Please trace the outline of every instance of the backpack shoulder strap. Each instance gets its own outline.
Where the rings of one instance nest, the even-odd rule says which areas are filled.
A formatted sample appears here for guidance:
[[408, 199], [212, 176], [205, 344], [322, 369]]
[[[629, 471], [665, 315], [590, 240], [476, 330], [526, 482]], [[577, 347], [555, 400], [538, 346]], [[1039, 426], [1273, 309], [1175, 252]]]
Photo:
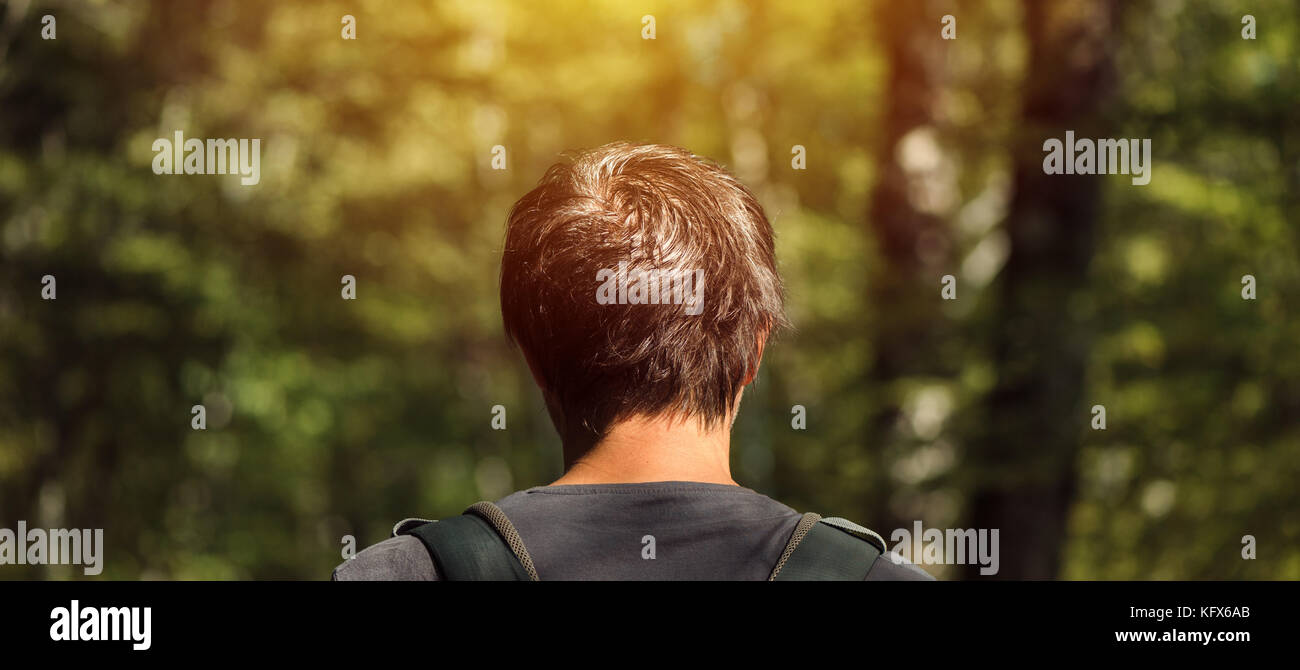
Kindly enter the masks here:
[[401, 522], [394, 527], [394, 535], [408, 534], [417, 537], [424, 544], [435, 564], [440, 578], [446, 581], [540, 581], [532, 561], [517, 532], [503, 512], [491, 502], [479, 502], [467, 509], [462, 515], [438, 521], [411, 519]]
[[769, 581], [863, 581], [876, 560], [886, 549], [886, 544], [880, 536], [872, 531], [842, 518], [821, 518], [817, 513], [805, 513], [796, 526], [781, 556], [772, 571]]

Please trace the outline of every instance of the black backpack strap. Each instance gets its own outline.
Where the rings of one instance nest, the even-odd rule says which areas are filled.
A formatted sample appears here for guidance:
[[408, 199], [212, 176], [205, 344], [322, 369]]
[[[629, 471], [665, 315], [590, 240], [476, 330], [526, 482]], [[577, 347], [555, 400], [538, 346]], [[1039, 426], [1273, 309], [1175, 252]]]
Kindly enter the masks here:
[[821, 518], [817, 513], [806, 513], [798, 522], [768, 581], [862, 581], [886, 548], [883, 538], [868, 529], [841, 518]]
[[462, 515], [438, 521], [408, 520], [399, 523], [394, 529], [394, 535], [409, 534], [421, 540], [434, 562], [440, 579], [447, 581], [538, 581], [539, 577], [528, 553], [516, 530], [501, 510], [491, 502], [479, 502], [467, 509]]

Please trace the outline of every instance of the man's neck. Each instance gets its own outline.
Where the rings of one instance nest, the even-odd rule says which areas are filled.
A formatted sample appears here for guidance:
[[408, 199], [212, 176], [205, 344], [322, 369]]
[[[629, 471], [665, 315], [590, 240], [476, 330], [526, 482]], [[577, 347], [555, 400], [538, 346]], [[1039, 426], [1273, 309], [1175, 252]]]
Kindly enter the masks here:
[[613, 426], [601, 440], [581, 454], [570, 454], [570, 444], [565, 444], [566, 473], [551, 485], [654, 482], [659, 481], [685, 481], [734, 485], [729, 466], [730, 436], [730, 421], [723, 421], [706, 430], [693, 420], [658, 418], [630, 418]]

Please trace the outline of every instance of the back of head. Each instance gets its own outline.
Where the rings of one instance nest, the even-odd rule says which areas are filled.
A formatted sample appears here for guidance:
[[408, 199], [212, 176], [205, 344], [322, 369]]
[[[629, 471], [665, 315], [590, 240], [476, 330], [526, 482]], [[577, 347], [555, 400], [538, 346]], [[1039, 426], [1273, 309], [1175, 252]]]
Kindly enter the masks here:
[[546, 393], [562, 437], [581, 433], [597, 439], [615, 422], [638, 416], [668, 416], [697, 420], [706, 428], [724, 420], [734, 409], [740, 390], [755, 372], [767, 334], [785, 324], [782, 283], [776, 268], [772, 228], [755, 197], [734, 177], [715, 164], [674, 146], [616, 143], [575, 155], [550, 168], [537, 186], [518, 201], [509, 216], [501, 273], [501, 304], [506, 332], [523, 350]]

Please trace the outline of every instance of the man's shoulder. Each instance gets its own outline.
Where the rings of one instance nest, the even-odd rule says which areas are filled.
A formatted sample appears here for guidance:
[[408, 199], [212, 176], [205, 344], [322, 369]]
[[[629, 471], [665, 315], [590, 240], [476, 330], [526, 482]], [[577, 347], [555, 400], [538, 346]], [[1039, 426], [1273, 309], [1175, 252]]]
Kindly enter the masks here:
[[887, 544], [879, 534], [851, 521], [841, 518], [822, 518], [821, 522], [844, 531], [857, 538], [864, 543], [872, 545], [877, 553], [864, 578], [865, 581], [937, 581], [934, 576], [903, 558], [899, 554], [887, 550]]
[[333, 581], [428, 581], [439, 579], [434, 564], [425, 546], [418, 538], [408, 535], [400, 535], [369, 546], [335, 568], [332, 577]]
[[899, 557], [895, 554], [888, 552], [878, 557], [865, 577], [865, 581], [936, 581], [936, 578], [918, 566]]

